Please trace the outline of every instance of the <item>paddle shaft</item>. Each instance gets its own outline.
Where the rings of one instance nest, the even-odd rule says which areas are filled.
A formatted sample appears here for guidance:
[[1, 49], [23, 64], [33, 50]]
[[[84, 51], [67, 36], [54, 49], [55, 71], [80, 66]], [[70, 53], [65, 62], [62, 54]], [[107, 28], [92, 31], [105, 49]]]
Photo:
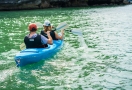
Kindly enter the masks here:
[[[62, 30], [68, 28], [68, 26], [66, 22], [63, 22], [61, 23], [56, 27], [54, 31], [58, 30]], [[23, 50], [26, 48], [25, 44], [23, 42], [20, 46], [20, 49]], [[37, 23], [39, 25], [42, 23]]]

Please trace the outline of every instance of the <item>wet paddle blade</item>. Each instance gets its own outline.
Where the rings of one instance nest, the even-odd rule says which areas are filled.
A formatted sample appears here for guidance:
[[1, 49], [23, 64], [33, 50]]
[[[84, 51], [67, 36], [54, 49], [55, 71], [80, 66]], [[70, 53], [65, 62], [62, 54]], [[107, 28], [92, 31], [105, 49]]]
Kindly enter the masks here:
[[73, 29], [69, 31], [76, 35], [82, 36], [82, 31], [79, 29]]
[[21, 51], [22, 50], [26, 49], [26, 47], [24, 43], [23, 42], [20, 46]]
[[68, 28], [68, 24], [65, 22], [63, 22], [59, 24], [56, 28], [56, 30], [62, 30]]
[[43, 24], [39, 22], [35, 22], [35, 23], [37, 26], [37, 28], [43, 28]]

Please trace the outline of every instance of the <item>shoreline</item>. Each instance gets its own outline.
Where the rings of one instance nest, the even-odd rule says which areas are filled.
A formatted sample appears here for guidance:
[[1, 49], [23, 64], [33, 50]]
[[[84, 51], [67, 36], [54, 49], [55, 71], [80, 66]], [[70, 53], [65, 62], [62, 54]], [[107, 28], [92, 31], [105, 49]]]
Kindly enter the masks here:
[[0, 11], [12, 11], [25, 10], [29, 10], [44, 9], [58, 8], [62, 8], [75, 7], [89, 7], [104, 6], [114, 6], [127, 5], [131, 4], [130, 2], [126, 0], [122, 1], [119, 0], [118, 2], [116, 1], [109, 1], [105, 2], [107, 1], [104, 2], [96, 0], [98, 1], [91, 1], [89, 0], [84, 2], [80, 1], [76, 1], [77, 0], [73, 1], [51, 1], [53, 2], [49, 1], [51, 2], [45, 1], [44, 2], [42, 1], [38, 2], [40, 3], [36, 2], [32, 1], [34, 2], [29, 1], [31, 2], [23, 2], [19, 3], [17, 2], [11, 3], [7, 2], [9, 3], [2, 2], [4, 3], [0, 3]]
[[66, 8], [76, 8], [80, 7], [85, 8], [92, 8], [96, 7], [94, 8], [99, 7], [107, 7], [116, 6], [120, 6], [131, 5], [129, 4], [119, 4], [121, 5], [113, 4], [100, 4], [102, 5], [95, 4], [97, 5], [84, 6], [78, 6], [64, 7], [53, 7], [39, 8], [19, 8], [5, 9], [1, 9], [0, 7], [0, 11], [17, 11], [30, 10], [42, 10], [53, 9]]

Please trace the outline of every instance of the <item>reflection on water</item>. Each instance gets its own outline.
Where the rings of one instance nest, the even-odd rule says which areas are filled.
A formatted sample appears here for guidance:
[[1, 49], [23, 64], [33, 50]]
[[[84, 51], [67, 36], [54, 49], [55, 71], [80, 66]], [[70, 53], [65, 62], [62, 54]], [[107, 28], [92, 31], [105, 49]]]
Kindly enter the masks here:
[[[20, 11], [4, 12], [0, 12], [0, 35], [1, 33], [0, 40], [1, 40], [0, 45], [0, 67], [1, 72], [0, 77], [0, 90], [17, 90], [19, 89], [24, 90], [28, 89], [33, 90], [131, 90], [132, 86], [132, 75], [131, 77], [132, 71], [131, 64], [132, 50], [131, 45], [132, 47], [132, 22], [131, 24], [132, 18], [132, 5], [128, 5], [126, 6], [111, 7], [89, 8], [71, 8], [48, 10], [42, 10]], [[69, 29], [76, 28], [82, 31], [83, 35], [78, 35], [80, 36], [75, 35], [70, 32], [65, 32], [65, 42], [64, 46], [61, 51], [60, 51], [53, 57], [45, 61], [43, 60], [37, 63], [20, 68], [16, 67], [14, 59], [14, 55], [19, 52], [19, 45], [23, 42], [23, 38], [28, 32], [27, 27], [30, 22], [38, 22], [43, 23], [44, 19], [48, 19], [54, 24], [52, 25], [56, 26], [61, 22], [66, 21], [69, 25]], [[38, 31], [39, 32], [42, 28], [39, 28]]]

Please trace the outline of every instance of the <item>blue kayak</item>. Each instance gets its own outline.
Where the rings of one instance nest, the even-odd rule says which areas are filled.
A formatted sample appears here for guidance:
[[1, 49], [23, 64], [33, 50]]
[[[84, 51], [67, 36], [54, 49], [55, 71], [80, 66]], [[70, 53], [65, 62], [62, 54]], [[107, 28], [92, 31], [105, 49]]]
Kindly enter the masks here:
[[46, 48], [37, 48], [25, 49], [21, 51], [20, 50], [20, 54], [19, 52], [15, 57], [15, 60], [17, 67], [21, 67], [29, 64], [39, 62], [40, 60], [44, 60], [50, 57], [55, 54], [58, 50], [60, 50], [63, 44], [63, 40], [53, 40], [53, 44], [52, 45], [48, 45], [48, 47]]

